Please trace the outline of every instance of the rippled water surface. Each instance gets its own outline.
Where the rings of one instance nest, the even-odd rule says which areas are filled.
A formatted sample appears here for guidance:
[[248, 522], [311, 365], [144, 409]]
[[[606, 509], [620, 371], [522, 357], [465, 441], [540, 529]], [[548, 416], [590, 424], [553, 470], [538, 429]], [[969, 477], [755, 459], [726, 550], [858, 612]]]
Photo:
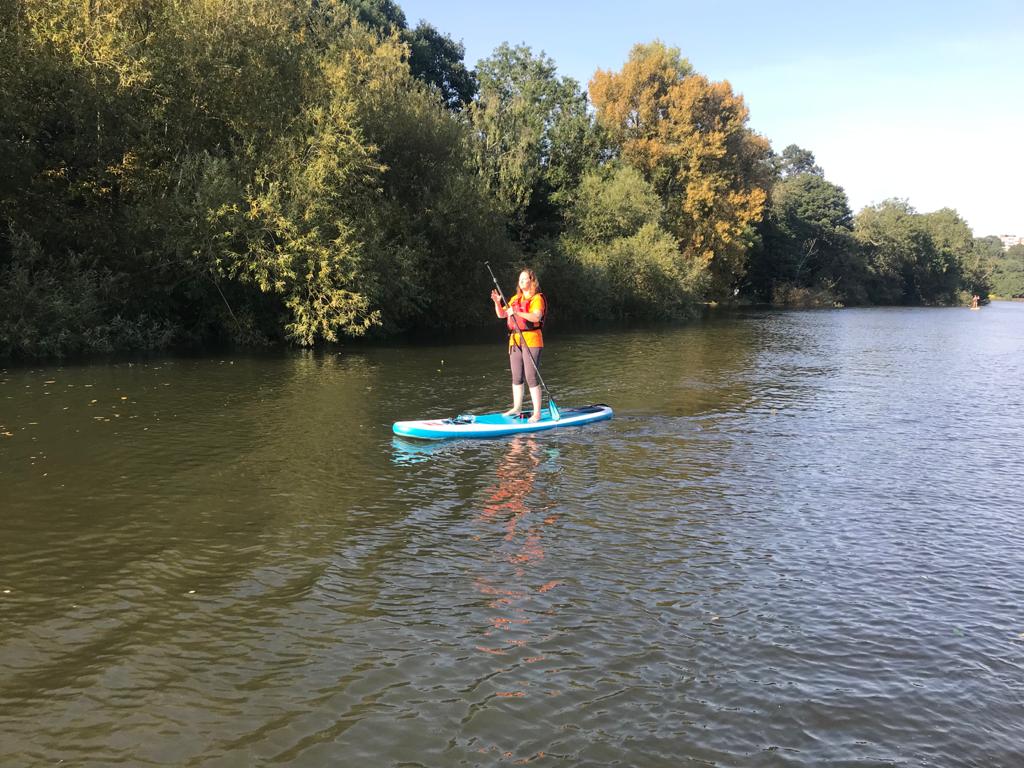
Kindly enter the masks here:
[[890, 309], [746, 313], [679, 328], [592, 334], [550, 333], [543, 372], [560, 406], [605, 401], [617, 410], [610, 422], [511, 439], [420, 444], [392, 437], [391, 421], [507, 407], [501, 340], [479, 345], [361, 349], [340, 355], [306, 354], [2, 370], [0, 395], [0, 765], [367, 766], [821, 766], [1021, 766], [1024, 751], [1024, 305], [997, 303], [977, 313], [962, 309]]

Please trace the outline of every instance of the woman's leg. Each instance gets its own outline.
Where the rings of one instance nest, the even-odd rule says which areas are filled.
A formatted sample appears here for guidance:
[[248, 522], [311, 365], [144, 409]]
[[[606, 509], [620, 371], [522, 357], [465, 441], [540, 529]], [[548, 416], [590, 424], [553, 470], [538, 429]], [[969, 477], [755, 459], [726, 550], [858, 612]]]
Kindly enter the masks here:
[[530, 421], [534, 422], [539, 421], [542, 407], [542, 391], [538, 369], [543, 348], [530, 348], [524, 351], [525, 356], [523, 361], [526, 381], [529, 386], [533, 410]]
[[512, 379], [513, 407], [504, 413], [505, 416], [514, 416], [519, 414], [522, 410], [524, 394], [524, 363], [522, 350], [514, 345], [509, 348], [509, 356]]
[[533, 411], [529, 421], [534, 422], [539, 421], [542, 405], [542, 390], [540, 386], [535, 387], [530, 387], [530, 393], [533, 407]]
[[524, 396], [524, 386], [521, 384], [512, 384], [513, 406], [510, 410], [506, 411], [503, 415], [508, 416], [515, 416], [521, 413]]

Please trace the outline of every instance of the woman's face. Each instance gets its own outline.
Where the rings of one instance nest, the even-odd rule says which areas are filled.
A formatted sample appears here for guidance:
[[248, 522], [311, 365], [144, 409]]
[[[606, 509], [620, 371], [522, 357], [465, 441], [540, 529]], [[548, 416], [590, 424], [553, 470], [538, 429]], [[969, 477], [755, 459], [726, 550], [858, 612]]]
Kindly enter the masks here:
[[528, 272], [524, 271], [520, 274], [518, 283], [520, 291], [527, 291], [531, 289], [532, 285], [530, 277]]

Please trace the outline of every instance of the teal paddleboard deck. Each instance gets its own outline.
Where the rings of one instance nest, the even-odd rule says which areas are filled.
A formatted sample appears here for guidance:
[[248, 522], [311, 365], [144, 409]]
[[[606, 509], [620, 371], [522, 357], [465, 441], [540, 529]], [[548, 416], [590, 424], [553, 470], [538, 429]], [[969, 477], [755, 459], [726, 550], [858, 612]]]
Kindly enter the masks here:
[[456, 438], [489, 438], [526, 433], [538, 432], [558, 428], [579, 426], [612, 418], [614, 412], [608, 405], [596, 404], [577, 408], [562, 408], [558, 410], [560, 416], [559, 420], [552, 419], [549, 408], [542, 409], [540, 420], [530, 423], [525, 414], [518, 417], [511, 417], [498, 413], [475, 415], [465, 415], [444, 419], [394, 422], [393, 433], [404, 437], [436, 440]]

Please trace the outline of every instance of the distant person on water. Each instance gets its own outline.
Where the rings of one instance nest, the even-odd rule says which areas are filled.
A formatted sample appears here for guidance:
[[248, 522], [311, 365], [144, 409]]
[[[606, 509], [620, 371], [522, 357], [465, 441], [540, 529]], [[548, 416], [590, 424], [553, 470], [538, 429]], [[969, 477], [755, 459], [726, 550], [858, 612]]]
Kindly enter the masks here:
[[523, 269], [519, 276], [517, 293], [510, 299], [508, 307], [503, 307], [498, 289], [492, 290], [491, 295], [497, 317], [505, 319], [509, 333], [508, 351], [512, 378], [513, 407], [503, 415], [516, 416], [522, 412], [524, 394], [524, 379], [529, 386], [533, 409], [529, 421], [536, 422], [541, 418], [542, 391], [538, 369], [543, 348], [542, 329], [546, 312], [546, 302], [539, 285], [536, 274], [530, 269]]

